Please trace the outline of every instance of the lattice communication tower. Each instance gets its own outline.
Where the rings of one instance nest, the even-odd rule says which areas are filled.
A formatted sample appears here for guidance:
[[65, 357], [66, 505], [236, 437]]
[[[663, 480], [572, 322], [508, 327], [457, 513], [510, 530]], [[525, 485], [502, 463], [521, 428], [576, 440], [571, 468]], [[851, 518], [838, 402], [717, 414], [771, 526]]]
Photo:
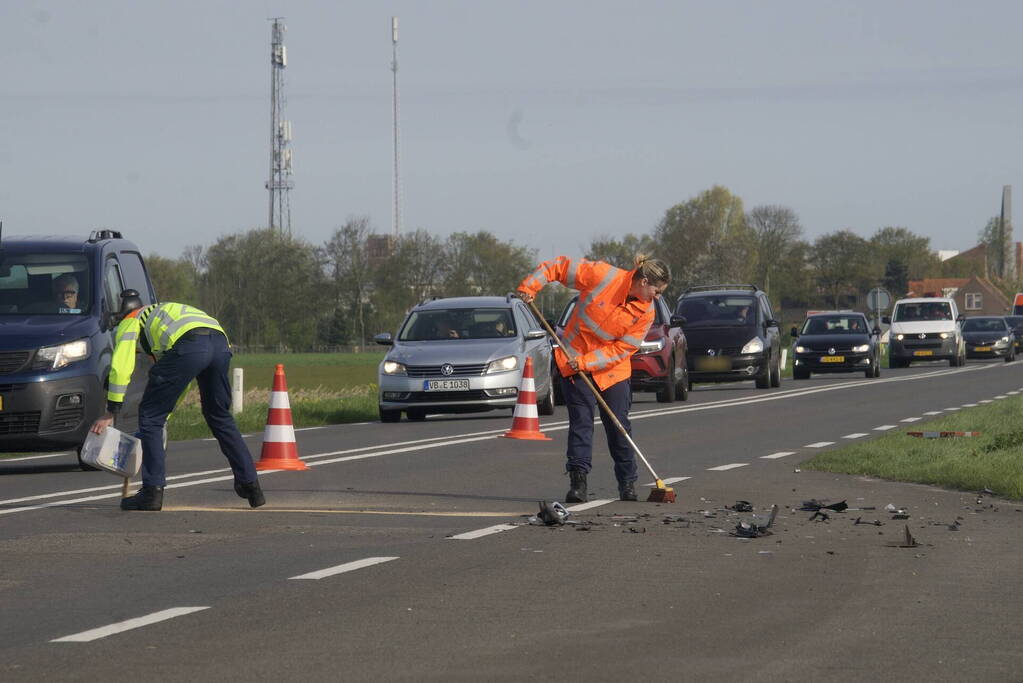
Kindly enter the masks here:
[[291, 235], [290, 199], [289, 194], [294, 185], [292, 178], [292, 152], [290, 145], [292, 137], [291, 122], [284, 118], [284, 109], [286, 102], [283, 92], [283, 76], [287, 63], [287, 55], [282, 36], [286, 30], [282, 17], [272, 18], [271, 63], [271, 137], [270, 178], [265, 185], [269, 192], [269, 230]]

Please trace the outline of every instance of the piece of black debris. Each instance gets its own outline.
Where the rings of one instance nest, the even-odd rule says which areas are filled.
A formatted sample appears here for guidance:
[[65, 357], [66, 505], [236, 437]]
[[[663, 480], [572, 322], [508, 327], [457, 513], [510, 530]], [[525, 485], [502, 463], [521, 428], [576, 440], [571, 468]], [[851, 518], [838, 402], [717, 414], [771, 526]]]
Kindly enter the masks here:
[[644, 527], [630, 527], [626, 530], [623, 530], [623, 533], [627, 531], [633, 533], [646, 533], [646, 528]]
[[959, 521], [957, 520], [956, 519], [953, 523], [948, 525], [948, 529], [951, 531], [959, 531], [960, 525]]
[[909, 519], [909, 515], [904, 513], [897, 513], [892, 515], [892, 520], [905, 520]]
[[726, 509], [732, 510], [738, 512], [752, 512], [753, 508], [752, 504], [748, 501], [742, 500], [737, 500], [733, 506], [725, 506], [725, 510]]
[[731, 532], [731, 536], [746, 538], [754, 538], [773, 534], [769, 529], [774, 524], [778, 509], [778, 505], [773, 505], [770, 516], [766, 520], [762, 517], [758, 515], [754, 515], [750, 521], [740, 521], [736, 526], [735, 531]]
[[866, 521], [862, 521], [862, 517], [857, 517], [855, 521], [854, 520], [854, 525], [867, 525], [882, 526], [883, 524], [880, 520]]
[[849, 507], [844, 499], [843, 501], [837, 503], [826, 505], [821, 506], [821, 509], [825, 509], [832, 510], [836, 512], [840, 512], [844, 511]]
[[809, 519], [809, 521], [813, 521], [819, 519], [822, 521], [826, 521], [830, 520], [830, 516], [826, 513], [821, 511], [822, 510], [817, 510]]
[[904, 537], [902, 540], [892, 543], [888, 543], [889, 547], [910, 548], [918, 547], [919, 544], [909, 531], [908, 525], [905, 525], [904, 532]]
[[807, 501], [803, 501], [800, 508], [797, 508], [801, 511], [817, 511], [823, 507], [824, 503], [815, 499], [811, 499]]
[[539, 521], [548, 526], [560, 525], [564, 525], [565, 521], [569, 514], [567, 510], [558, 502], [552, 502], [544, 500], [539, 502], [539, 511], [536, 516]]

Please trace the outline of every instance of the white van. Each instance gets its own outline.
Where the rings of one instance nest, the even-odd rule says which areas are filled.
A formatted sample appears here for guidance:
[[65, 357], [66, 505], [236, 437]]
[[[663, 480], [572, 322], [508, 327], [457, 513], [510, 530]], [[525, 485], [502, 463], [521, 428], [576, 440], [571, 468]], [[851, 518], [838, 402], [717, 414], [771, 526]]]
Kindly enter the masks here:
[[965, 365], [965, 346], [960, 325], [966, 317], [959, 313], [955, 302], [952, 298], [934, 297], [930, 298], [905, 298], [897, 301], [891, 317], [884, 317], [883, 322], [890, 324], [889, 368], [906, 367], [913, 361], [947, 360], [952, 367]]

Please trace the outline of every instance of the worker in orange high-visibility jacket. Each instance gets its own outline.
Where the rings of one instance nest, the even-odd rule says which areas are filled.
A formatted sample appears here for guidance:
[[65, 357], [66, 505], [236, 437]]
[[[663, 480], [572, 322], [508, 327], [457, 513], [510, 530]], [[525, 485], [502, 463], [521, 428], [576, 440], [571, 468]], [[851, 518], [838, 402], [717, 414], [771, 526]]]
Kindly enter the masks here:
[[[580, 371], [589, 373], [609, 408], [631, 435], [631, 426], [628, 416], [632, 401], [631, 378], [631, 357], [641, 345], [654, 318], [653, 300], [661, 295], [671, 280], [670, 268], [661, 260], [637, 255], [634, 270], [624, 270], [603, 262], [562, 257], [543, 263], [518, 286], [519, 297], [529, 302], [549, 283], [558, 282], [580, 292], [579, 298], [562, 333], [561, 344], [573, 350], [571, 358], [560, 349], [554, 353], [562, 376], [562, 390], [570, 420], [566, 468], [571, 481], [565, 502], [585, 502], [587, 493], [587, 478], [592, 462], [593, 419], [597, 406], [595, 397], [583, 381], [575, 377]], [[601, 407], [600, 412], [622, 500], [637, 500], [635, 485], [637, 472], [634, 453], [628, 441], [617, 429]]]

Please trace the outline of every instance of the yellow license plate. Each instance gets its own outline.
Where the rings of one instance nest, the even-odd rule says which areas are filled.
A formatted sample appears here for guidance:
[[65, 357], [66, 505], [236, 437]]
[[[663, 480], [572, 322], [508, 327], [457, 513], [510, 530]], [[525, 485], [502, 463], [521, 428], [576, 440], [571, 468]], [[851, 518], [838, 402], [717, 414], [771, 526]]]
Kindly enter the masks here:
[[4, 397], [0, 396], [0, 411], [4, 410], [3, 409], [3, 398]]
[[992, 350], [992, 347], [988, 346], [982, 346], [978, 347], [974, 347], [974, 351], [979, 352], [988, 352]]
[[823, 363], [841, 363], [845, 361], [845, 356], [822, 356], [820, 360]]
[[698, 371], [709, 372], [723, 372], [732, 370], [732, 362], [730, 358], [718, 356], [719, 357], [702, 357], [697, 359], [696, 368]]
[[914, 356], [932, 356], [934, 351], [930, 350], [916, 350], [918, 351], [914, 351]]

